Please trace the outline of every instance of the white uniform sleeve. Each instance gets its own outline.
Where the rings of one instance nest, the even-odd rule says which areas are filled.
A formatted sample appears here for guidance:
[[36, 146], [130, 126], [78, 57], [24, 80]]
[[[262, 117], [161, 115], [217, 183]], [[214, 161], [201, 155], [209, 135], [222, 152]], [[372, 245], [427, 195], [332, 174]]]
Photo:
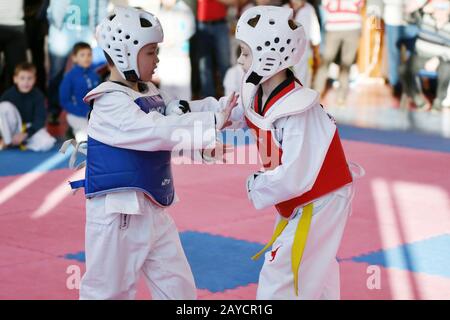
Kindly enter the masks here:
[[223, 96], [225, 97], [222, 97], [218, 100], [212, 97], [208, 97], [200, 100], [195, 100], [189, 101], [189, 105], [192, 112], [202, 112], [207, 111], [218, 112], [224, 109], [226, 106], [227, 101], [229, 97], [227, 96]]
[[216, 137], [214, 114], [210, 112], [187, 113], [181, 116], [165, 116], [155, 111], [145, 114], [126, 94], [119, 92], [111, 92], [96, 99], [89, 123], [88, 132], [89, 136], [108, 145], [129, 149], [147, 151], [165, 151], [184, 149], [199, 149], [214, 146]]
[[330, 119], [320, 105], [316, 106], [300, 114], [280, 119], [276, 121], [275, 126], [282, 145], [283, 153], [280, 165], [273, 170], [266, 171], [258, 176], [250, 188], [250, 198], [256, 209], [262, 209], [293, 198], [301, 195], [310, 190], [314, 184], [322, 165], [336, 129], [335, 125]]
[[[218, 100], [212, 97], [208, 97], [201, 100], [190, 101], [189, 104], [192, 112], [202, 112], [209, 111], [218, 112], [224, 109], [228, 100], [231, 95], [222, 97]], [[232, 122], [232, 126], [228, 127], [230, 129], [236, 129], [245, 128], [246, 124], [244, 118], [244, 111], [243, 106], [239, 103], [232, 111], [230, 118]]]

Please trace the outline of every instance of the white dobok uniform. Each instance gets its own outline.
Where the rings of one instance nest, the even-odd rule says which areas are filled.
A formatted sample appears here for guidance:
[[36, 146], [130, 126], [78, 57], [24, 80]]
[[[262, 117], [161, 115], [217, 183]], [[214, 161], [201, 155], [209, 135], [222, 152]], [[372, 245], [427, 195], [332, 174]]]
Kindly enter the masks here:
[[[317, 197], [311, 196], [299, 206], [285, 214], [289, 220], [288, 224], [272, 245], [271, 250], [265, 253], [265, 260], [260, 274], [256, 299], [340, 299], [339, 266], [336, 257], [347, 220], [351, 212], [351, 203], [354, 191], [351, 177], [340, 184], [336, 184], [338, 188]], [[260, 107], [255, 96], [251, 107], [245, 110], [240, 106], [233, 111], [234, 121], [240, 121], [244, 116], [251, 127], [268, 132], [272, 136], [275, 146], [281, 150], [280, 164], [269, 168], [248, 181], [249, 198], [257, 210], [276, 205], [297, 197], [308, 194], [315, 186], [325, 161], [336, 148], [331, 147], [340, 145], [337, 129], [333, 119], [327, 114], [320, 104], [317, 92], [303, 87], [295, 82], [280, 88], [280, 91], [265, 103], [270, 106], [262, 116], [254, 110]], [[295, 294], [294, 281], [291, 258], [295, 232], [304, 207], [309, 203], [313, 204], [312, 218], [298, 273], [298, 295]], [[333, 172], [328, 163], [328, 173], [321, 177], [322, 181], [334, 178], [328, 174]], [[283, 217], [278, 213], [277, 224]], [[344, 157], [344, 167], [348, 167]], [[258, 136], [259, 142], [264, 142]]]
[[[141, 191], [129, 190], [92, 197], [86, 200], [86, 237], [85, 241], [86, 263], [86, 272], [81, 280], [80, 299], [134, 299], [136, 291], [136, 286], [141, 270], [145, 277], [153, 299], [196, 299], [196, 289], [192, 273], [182, 248], [176, 226], [166, 209], [149, 200]], [[133, 150], [150, 151], [172, 150], [176, 148], [191, 149], [193, 145], [203, 148], [215, 143], [215, 121], [213, 112], [192, 113], [180, 116], [165, 116], [157, 111], [143, 112], [134, 101], [144, 96], [156, 96], [160, 94], [155, 86], [149, 82], [148, 92], [139, 93], [127, 87], [111, 82], [104, 82], [85, 96], [86, 103], [95, 99], [88, 126], [88, 136], [109, 146]], [[172, 136], [178, 128], [191, 138], [182, 143]], [[194, 129], [200, 124], [203, 131], [213, 134], [194, 134]]]

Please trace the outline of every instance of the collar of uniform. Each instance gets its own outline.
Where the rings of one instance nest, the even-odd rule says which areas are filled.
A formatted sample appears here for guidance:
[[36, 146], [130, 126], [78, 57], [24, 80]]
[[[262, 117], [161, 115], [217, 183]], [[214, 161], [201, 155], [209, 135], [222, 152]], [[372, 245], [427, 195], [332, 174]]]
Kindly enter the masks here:
[[[147, 84], [144, 82], [138, 82], [138, 89], [140, 93], [146, 93], [149, 89], [148, 84]], [[128, 88], [134, 90], [126, 84], [119, 81], [109, 80], [111, 82]]]
[[262, 86], [259, 87], [256, 96], [254, 100], [255, 104], [254, 105], [254, 110], [260, 115], [264, 116], [271, 106], [282, 97], [294, 89], [295, 87], [296, 78], [291, 70], [287, 69], [287, 78], [276, 87], [271, 93], [268, 98], [263, 107], [262, 106], [262, 97], [263, 93], [262, 90]]
[[298, 81], [295, 81], [293, 89], [276, 100], [272, 100], [274, 107], [267, 109], [265, 115], [263, 116], [259, 114], [252, 108], [245, 108], [245, 114], [247, 119], [260, 129], [265, 130], [271, 130], [275, 121], [281, 118], [290, 116], [302, 113], [319, 103], [319, 96], [317, 92], [311, 89], [303, 87]]

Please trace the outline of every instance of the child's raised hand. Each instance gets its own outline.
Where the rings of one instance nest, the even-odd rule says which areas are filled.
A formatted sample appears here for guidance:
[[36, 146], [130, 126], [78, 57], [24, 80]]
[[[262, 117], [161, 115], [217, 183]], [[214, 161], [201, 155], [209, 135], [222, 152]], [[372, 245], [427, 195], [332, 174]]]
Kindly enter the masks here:
[[232, 109], [238, 105], [238, 102], [239, 94], [235, 92], [233, 92], [229, 98], [226, 105], [225, 109], [230, 108], [230, 113]]
[[233, 92], [229, 98], [225, 107], [223, 111], [216, 113], [215, 112], [216, 120], [216, 129], [221, 130], [228, 126], [230, 126], [232, 123], [229, 119], [231, 115], [232, 110], [238, 105], [238, 102], [239, 94]]

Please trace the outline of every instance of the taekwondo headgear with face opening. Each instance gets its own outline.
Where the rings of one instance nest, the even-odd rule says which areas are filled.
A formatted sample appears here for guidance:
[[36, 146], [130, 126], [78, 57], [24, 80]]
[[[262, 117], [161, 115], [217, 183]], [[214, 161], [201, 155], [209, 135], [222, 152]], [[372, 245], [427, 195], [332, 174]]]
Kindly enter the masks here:
[[118, 70], [125, 79], [129, 81], [138, 81], [140, 77], [137, 58], [140, 49], [146, 45], [152, 43], [159, 43], [163, 41], [163, 31], [160, 23], [156, 16], [146, 11], [130, 7], [116, 7], [113, 14], [103, 20], [97, 28], [97, 40], [100, 46], [111, 58]]
[[293, 66], [299, 62], [305, 51], [307, 43], [306, 37], [303, 26], [293, 20], [293, 10], [289, 8], [270, 6], [256, 6], [245, 11], [238, 21], [236, 31], [236, 39], [240, 40], [249, 46], [252, 54], [252, 63], [243, 80], [241, 98], [246, 108], [258, 84], [262, 83], [280, 71], [289, 67]]

